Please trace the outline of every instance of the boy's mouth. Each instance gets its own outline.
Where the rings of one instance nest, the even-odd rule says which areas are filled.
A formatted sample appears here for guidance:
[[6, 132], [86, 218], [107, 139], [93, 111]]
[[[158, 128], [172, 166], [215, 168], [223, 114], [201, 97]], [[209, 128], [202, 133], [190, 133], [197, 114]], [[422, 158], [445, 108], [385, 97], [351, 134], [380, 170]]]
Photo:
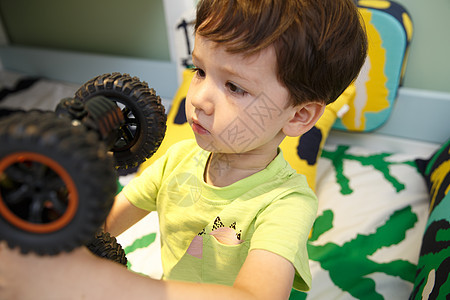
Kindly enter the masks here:
[[209, 131], [202, 126], [197, 120], [192, 120], [192, 128], [195, 133], [202, 135], [209, 134]]

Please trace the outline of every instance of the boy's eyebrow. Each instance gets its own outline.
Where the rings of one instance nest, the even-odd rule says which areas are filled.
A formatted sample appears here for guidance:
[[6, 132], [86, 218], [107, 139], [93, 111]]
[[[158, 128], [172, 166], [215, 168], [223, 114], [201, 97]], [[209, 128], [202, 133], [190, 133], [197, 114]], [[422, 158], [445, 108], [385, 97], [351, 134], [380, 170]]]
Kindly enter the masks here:
[[191, 55], [192, 59], [193, 60], [197, 59], [197, 57], [195, 53], [196, 52], [195, 49], [196, 48], [194, 48]]
[[201, 60], [199, 58], [196, 54], [196, 53], [195, 49], [194, 49], [191, 55], [192, 56], [192, 60], [193, 64], [195, 60], [196, 61]]
[[[246, 81], [247, 82], [252, 82], [245, 76], [244, 76], [238, 72], [237, 72], [233, 69], [223, 65], [221, 65], [219, 66], [220, 70], [221, 70], [229, 75], [240, 78], [241, 79]], [[195, 53], [195, 48], [192, 53], [192, 60], [195, 65], [194, 61], [200, 61], [201, 63], [201, 58], [198, 57]]]

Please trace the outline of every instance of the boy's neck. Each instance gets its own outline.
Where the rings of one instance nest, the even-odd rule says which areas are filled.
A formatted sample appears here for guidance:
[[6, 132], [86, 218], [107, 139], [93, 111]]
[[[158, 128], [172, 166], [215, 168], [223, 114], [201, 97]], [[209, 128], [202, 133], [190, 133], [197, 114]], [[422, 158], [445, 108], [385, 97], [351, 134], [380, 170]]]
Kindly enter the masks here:
[[211, 153], [206, 165], [204, 175], [205, 182], [211, 185], [219, 187], [224, 187], [232, 184], [240, 180], [250, 176], [266, 168], [273, 160], [277, 155], [277, 148], [273, 151], [268, 153], [267, 152], [261, 153], [247, 153], [237, 154], [233, 153], [229, 154], [225, 153]]

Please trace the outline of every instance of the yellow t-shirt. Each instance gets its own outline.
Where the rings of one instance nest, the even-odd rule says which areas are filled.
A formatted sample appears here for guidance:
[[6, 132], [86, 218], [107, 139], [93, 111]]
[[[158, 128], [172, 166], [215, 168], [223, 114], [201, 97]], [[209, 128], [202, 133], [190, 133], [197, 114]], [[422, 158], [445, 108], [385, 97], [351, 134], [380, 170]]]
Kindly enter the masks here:
[[280, 151], [278, 155], [264, 170], [225, 187], [214, 187], [204, 182], [203, 175], [206, 163], [210, 153], [199, 148], [194, 140], [185, 140], [172, 146], [165, 155], [148, 167], [141, 175], [130, 182], [123, 191], [132, 204], [143, 209], [158, 212], [161, 232], [161, 250], [164, 278], [200, 282], [205, 282], [232, 285], [249, 252], [253, 249], [262, 249], [273, 252], [285, 258], [293, 264], [296, 270], [293, 288], [301, 290], [309, 290], [311, 281], [306, 244], [317, 210], [317, 198], [307, 184], [305, 177], [296, 173], [288, 164]]

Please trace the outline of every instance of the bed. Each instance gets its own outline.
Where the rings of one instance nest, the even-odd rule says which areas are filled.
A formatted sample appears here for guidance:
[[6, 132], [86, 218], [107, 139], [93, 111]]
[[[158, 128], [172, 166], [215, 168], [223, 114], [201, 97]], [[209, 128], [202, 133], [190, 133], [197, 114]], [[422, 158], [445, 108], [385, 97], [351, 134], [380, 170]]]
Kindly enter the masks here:
[[[385, 1], [389, 6], [374, 7], [367, 1], [361, 1], [359, 6], [367, 27], [369, 38], [369, 58], [358, 78], [328, 110], [312, 131], [299, 138], [288, 138], [281, 146], [286, 159], [297, 169], [306, 175], [319, 198], [319, 211], [308, 242], [311, 272], [313, 276], [312, 289], [306, 293], [293, 291], [290, 299], [413, 299], [443, 299], [450, 294], [449, 266], [450, 260], [450, 214], [449, 183], [450, 179], [449, 150], [450, 126], [447, 115], [450, 110], [450, 94], [402, 88], [402, 82], [413, 32], [412, 22], [405, 8], [393, 2]], [[190, 61], [189, 36], [192, 9], [176, 18], [184, 27], [174, 26], [173, 34], [176, 38], [177, 56], [173, 62], [161, 62], [63, 51], [12, 46], [0, 47], [0, 56], [3, 66], [0, 72], [0, 112], [5, 116], [13, 111], [34, 109], [53, 110], [62, 98], [73, 96], [80, 85], [97, 75], [116, 71], [137, 76], [146, 81], [161, 95], [168, 114], [168, 129], [160, 150], [134, 173], [119, 177], [119, 182], [124, 185], [164, 152], [173, 142], [193, 136], [183, 116], [183, 103], [192, 73], [186, 69]], [[128, 268], [135, 272], [160, 279], [162, 272], [159, 251], [158, 215], [151, 213], [117, 238], [127, 254]], [[47, 63], [50, 56], [53, 64]]]

